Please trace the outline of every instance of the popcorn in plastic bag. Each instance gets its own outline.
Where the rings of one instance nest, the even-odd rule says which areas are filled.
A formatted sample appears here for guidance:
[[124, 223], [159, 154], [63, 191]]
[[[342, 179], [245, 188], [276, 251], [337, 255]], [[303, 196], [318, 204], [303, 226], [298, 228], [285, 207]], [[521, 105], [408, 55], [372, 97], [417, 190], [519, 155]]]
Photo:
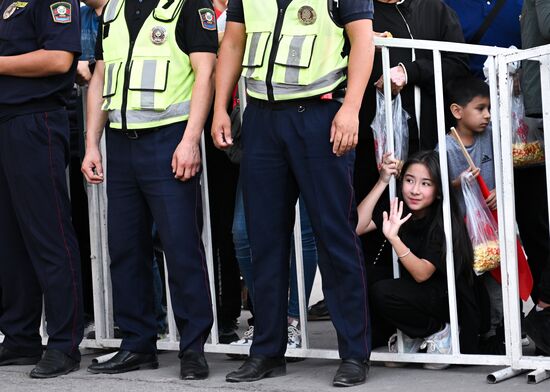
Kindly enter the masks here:
[[475, 273], [479, 275], [496, 268], [500, 265], [500, 250], [498, 238], [497, 225], [482, 195], [477, 182], [471, 173], [466, 173], [460, 177], [466, 210], [466, 225], [472, 244], [474, 252], [474, 261], [473, 268]]

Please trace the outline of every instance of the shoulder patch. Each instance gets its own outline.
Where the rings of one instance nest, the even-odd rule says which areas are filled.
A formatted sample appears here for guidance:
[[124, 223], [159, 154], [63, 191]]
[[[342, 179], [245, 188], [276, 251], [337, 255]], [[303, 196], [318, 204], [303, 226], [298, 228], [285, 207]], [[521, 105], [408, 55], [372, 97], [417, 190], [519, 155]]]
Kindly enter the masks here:
[[63, 1], [59, 1], [54, 3], [50, 5], [50, 8], [53, 20], [56, 23], [64, 24], [71, 23], [72, 19], [72, 7], [71, 3]]
[[202, 8], [198, 10], [198, 11], [201, 22], [202, 27], [207, 30], [216, 30], [216, 21], [215, 14], [213, 10], [209, 8]]

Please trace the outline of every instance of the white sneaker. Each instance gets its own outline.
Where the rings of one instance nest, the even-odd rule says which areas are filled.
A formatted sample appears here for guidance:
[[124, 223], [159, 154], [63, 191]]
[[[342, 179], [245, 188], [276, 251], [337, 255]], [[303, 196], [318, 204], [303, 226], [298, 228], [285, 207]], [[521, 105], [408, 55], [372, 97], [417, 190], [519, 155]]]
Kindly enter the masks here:
[[[446, 323], [443, 329], [425, 338], [424, 342], [422, 343], [421, 348], [427, 348], [427, 354], [450, 354], [452, 350], [451, 347], [451, 331], [450, 324]], [[427, 363], [422, 366], [426, 369], [435, 370], [439, 370], [444, 369], [450, 366], [449, 364], [439, 363]]]
[[249, 328], [244, 332], [243, 337], [239, 340], [230, 343], [230, 345], [243, 346], [251, 346], [253, 338], [254, 332], [254, 326], [249, 326]]
[[[419, 351], [424, 339], [419, 338], [412, 338], [402, 333], [404, 353], [415, 353]], [[398, 353], [398, 339], [397, 334], [393, 334], [388, 341], [388, 353]], [[408, 363], [402, 362], [385, 362], [385, 367], [395, 368], [404, 367]]]
[[287, 348], [295, 349], [297, 348], [301, 348], [301, 333], [299, 327], [299, 321], [297, 320], [293, 320], [288, 326], [287, 328], [288, 336]]

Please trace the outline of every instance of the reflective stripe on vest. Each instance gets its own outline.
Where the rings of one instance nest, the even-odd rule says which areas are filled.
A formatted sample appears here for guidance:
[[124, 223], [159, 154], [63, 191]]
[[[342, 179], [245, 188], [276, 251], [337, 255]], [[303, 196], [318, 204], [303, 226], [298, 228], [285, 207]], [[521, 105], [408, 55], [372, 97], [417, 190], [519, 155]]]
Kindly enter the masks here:
[[[308, 91], [316, 91], [321, 90], [345, 78], [345, 69], [339, 69], [341, 70], [336, 70], [320, 79], [308, 85]], [[281, 95], [296, 94], [304, 91], [304, 86], [281, 83], [272, 83], [273, 89], [275, 95]], [[247, 88], [254, 93], [259, 94], [267, 94], [267, 87], [265, 82], [249, 79], [247, 82]], [[318, 93], [313, 95], [319, 95]]]
[[[128, 125], [136, 125], [131, 128], [133, 129], [141, 129], [150, 127], [145, 123], [155, 122], [159, 122], [159, 126], [174, 123], [173, 118], [179, 121], [183, 121], [188, 116], [190, 111], [190, 101], [171, 105], [165, 110], [161, 112], [150, 110], [127, 110], [126, 114]], [[114, 123], [120, 123], [122, 120], [122, 114], [120, 110], [113, 110], [108, 113], [109, 122]]]
[[[247, 38], [243, 60], [243, 75], [247, 80], [248, 93], [255, 98], [267, 100], [272, 92], [274, 100], [284, 100], [310, 97], [332, 91], [346, 79], [347, 57], [342, 57], [345, 41], [343, 28], [336, 25], [330, 17], [326, 0], [292, 0], [281, 17], [276, 0], [242, 0]], [[281, 26], [278, 36], [274, 36], [277, 24]], [[269, 64], [270, 58], [275, 60], [273, 64]], [[268, 92], [268, 84], [274, 88]]]

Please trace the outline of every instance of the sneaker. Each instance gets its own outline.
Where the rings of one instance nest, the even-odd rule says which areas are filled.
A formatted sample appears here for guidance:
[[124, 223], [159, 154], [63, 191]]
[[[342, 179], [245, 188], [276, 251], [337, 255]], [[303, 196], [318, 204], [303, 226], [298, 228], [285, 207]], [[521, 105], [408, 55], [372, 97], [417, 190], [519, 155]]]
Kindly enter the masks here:
[[308, 312], [308, 321], [330, 320], [330, 316], [324, 299], [322, 300], [321, 300], [315, 304], [309, 307]]
[[[422, 349], [426, 348], [428, 354], [447, 354], [451, 353], [451, 331], [450, 324], [446, 323], [443, 329], [425, 338], [420, 348]], [[426, 363], [422, 366], [426, 369], [435, 370], [441, 370], [446, 368], [450, 366], [449, 364], [439, 363]]]
[[[419, 351], [421, 346], [424, 340], [420, 338], [412, 338], [404, 334], [402, 334], [404, 353], [415, 353]], [[392, 335], [388, 341], [388, 353], [398, 353], [398, 337], [397, 333]], [[408, 364], [404, 362], [385, 362], [385, 366], [391, 368], [396, 368], [403, 367]]]
[[525, 319], [525, 330], [538, 349], [546, 353], [550, 353], [550, 307], [539, 311], [535, 308], [533, 308]]
[[295, 349], [297, 348], [301, 348], [301, 333], [299, 327], [299, 321], [295, 319], [290, 324], [289, 323], [287, 328], [288, 336], [287, 348]]
[[252, 343], [254, 332], [254, 326], [249, 326], [249, 328], [244, 332], [243, 337], [239, 340], [234, 341], [230, 343], [230, 345], [241, 346], [250, 346]]

